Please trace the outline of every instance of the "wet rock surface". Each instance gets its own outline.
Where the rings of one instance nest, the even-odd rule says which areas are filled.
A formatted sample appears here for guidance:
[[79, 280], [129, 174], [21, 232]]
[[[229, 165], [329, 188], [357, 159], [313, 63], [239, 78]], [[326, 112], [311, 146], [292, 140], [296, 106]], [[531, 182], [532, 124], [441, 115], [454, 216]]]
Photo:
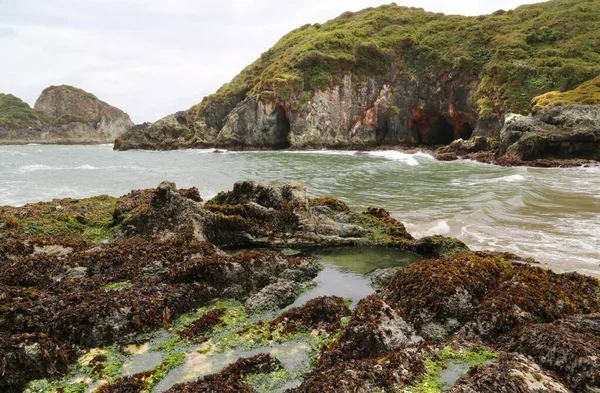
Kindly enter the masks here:
[[[100, 197], [83, 200], [60, 200], [16, 208], [0, 207], [2, 226], [0, 249], [0, 391], [56, 392], [77, 387], [103, 393], [157, 391], [160, 380], [178, 374], [159, 391], [180, 392], [376, 392], [437, 392], [447, 388], [454, 392], [596, 392], [600, 387], [598, 361], [599, 343], [600, 282], [577, 273], [557, 274], [535, 266], [535, 261], [507, 253], [470, 251], [462, 242], [442, 237], [415, 239], [383, 209], [373, 208], [357, 214], [336, 198], [309, 199], [301, 185], [271, 186], [242, 182], [203, 205], [197, 189], [181, 190], [166, 181], [156, 189], [135, 191], [120, 198]], [[305, 253], [281, 251], [283, 247], [376, 245], [411, 250], [427, 258], [401, 270], [387, 269], [378, 282], [380, 293], [365, 297], [352, 312], [347, 301], [337, 296], [313, 298], [303, 305], [281, 312], [319, 272], [319, 264]], [[130, 373], [123, 374], [124, 348], [133, 344], [143, 344], [132, 359], [153, 359], [146, 368], [137, 364]], [[290, 369], [296, 350], [306, 355], [305, 366]], [[210, 368], [212, 358], [220, 367]]]

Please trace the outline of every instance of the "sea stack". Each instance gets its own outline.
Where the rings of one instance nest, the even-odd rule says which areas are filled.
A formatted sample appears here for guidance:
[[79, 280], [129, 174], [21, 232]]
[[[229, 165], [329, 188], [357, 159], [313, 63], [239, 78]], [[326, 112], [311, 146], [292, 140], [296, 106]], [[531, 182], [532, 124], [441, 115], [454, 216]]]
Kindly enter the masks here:
[[88, 144], [111, 143], [134, 125], [127, 113], [99, 99], [94, 95], [78, 88], [66, 85], [51, 86], [43, 90], [36, 102], [33, 109], [26, 103], [17, 97], [9, 94], [0, 94], [0, 144], [25, 144], [29, 143], [52, 144]]

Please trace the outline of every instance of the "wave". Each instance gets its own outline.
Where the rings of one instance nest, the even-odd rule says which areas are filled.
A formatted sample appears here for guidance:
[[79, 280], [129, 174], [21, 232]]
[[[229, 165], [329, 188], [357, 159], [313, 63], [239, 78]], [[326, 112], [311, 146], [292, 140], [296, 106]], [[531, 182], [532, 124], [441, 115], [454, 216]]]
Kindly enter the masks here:
[[427, 153], [420, 151], [413, 153], [409, 153], [401, 152], [393, 150], [388, 150], [386, 151], [372, 151], [368, 152], [368, 155], [371, 156], [383, 158], [394, 161], [400, 161], [405, 163], [411, 166], [418, 166], [421, 164], [414, 157], [421, 157], [429, 159], [434, 160], [434, 157]]
[[100, 168], [88, 164], [74, 167], [56, 166], [51, 166], [39, 164], [32, 164], [30, 165], [26, 165], [19, 168], [19, 172], [26, 173], [40, 171], [50, 171], [71, 170], [96, 170]]
[[451, 232], [451, 228], [447, 221], [443, 220], [438, 220], [432, 222], [421, 224], [414, 224], [406, 223], [406, 227], [411, 234], [417, 238], [436, 235], [446, 235]]

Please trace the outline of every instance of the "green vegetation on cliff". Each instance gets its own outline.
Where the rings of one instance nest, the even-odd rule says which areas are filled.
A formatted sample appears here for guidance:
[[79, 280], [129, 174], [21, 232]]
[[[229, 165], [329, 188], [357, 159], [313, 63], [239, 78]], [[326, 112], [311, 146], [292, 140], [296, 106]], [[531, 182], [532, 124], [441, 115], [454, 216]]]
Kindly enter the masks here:
[[36, 111], [30, 107], [27, 103], [23, 101], [19, 98], [11, 94], [6, 94], [0, 93], [0, 127], [4, 127], [25, 128], [34, 126], [40, 124], [47, 124], [51, 122], [52, 118]]
[[95, 101], [98, 101], [103, 102], [99, 99], [93, 94], [86, 91], [82, 89], [68, 85], [57, 85], [59, 86], [52, 85], [42, 91], [42, 94], [47, 93], [54, 90], [62, 90], [77, 93], [85, 97]]
[[401, 7], [394, 4], [366, 9], [356, 13], [348, 12], [323, 24], [306, 25], [287, 34], [275, 46], [264, 53], [230, 82], [192, 108], [192, 114], [205, 118], [207, 106], [213, 102], [225, 102], [231, 98], [245, 94], [259, 96], [266, 100], [276, 97], [282, 100], [299, 101], [291, 104], [292, 109], [310, 98], [311, 91], [338, 84], [349, 74], [360, 80], [366, 76], [376, 76], [390, 83], [404, 81], [427, 81], [434, 75], [458, 73], [472, 77], [478, 84], [471, 98], [482, 118], [493, 117], [504, 112], [529, 112], [531, 99], [544, 92], [555, 90], [569, 90], [600, 73], [600, 2], [593, 0], [552, 0], [544, 3], [525, 5], [510, 11], [499, 10], [488, 16], [469, 17], [426, 12], [422, 9]]
[[533, 110], [535, 111], [547, 108], [553, 106], [576, 105], [600, 105], [600, 74], [599, 76], [582, 84], [575, 89], [563, 92], [557, 91], [552, 91], [534, 98], [533, 103]]

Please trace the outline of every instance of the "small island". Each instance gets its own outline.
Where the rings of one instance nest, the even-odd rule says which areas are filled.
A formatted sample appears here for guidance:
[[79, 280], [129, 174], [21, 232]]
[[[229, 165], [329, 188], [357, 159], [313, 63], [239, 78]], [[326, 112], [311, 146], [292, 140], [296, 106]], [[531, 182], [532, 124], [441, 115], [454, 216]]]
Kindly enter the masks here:
[[41, 93], [33, 108], [19, 98], [13, 95], [0, 93], [0, 144], [8, 145], [33, 143], [40, 144], [91, 144], [112, 143], [134, 125], [125, 112], [102, 101], [92, 94], [71, 86], [63, 85], [48, 87]]

